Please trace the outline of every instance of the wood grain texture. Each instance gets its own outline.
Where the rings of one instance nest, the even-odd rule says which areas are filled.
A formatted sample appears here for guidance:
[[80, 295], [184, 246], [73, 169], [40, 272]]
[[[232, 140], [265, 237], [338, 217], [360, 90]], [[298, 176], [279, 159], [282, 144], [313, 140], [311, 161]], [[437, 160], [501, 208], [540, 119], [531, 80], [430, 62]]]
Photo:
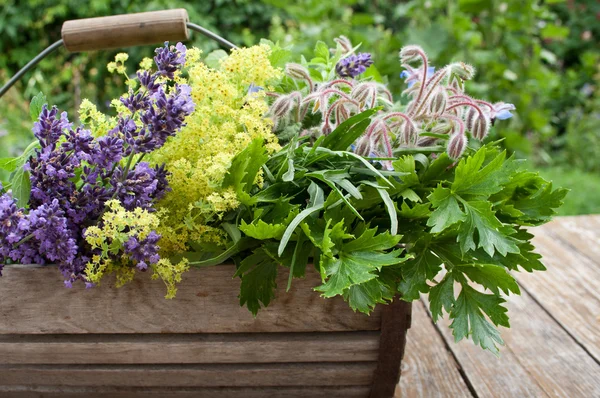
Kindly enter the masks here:
[[352, 362], [377, 361], [379, 353], [379, 332], [333, 332], [331, 333], [281, 333], [259, 334], [150, 335], [58, 335], [0, 336], [0, 364], [158, 364], [251, 363], [312, 362]]
[[303, 386], [329, 386], [333, 385], [362, 386], [371, 384], [376, 362], [362, 362], [360, 363], [314, 363], [292, 364], [221, 364], [199, 365], [138, 365], [134, 366], [94, 365], [12, 365], [0, 366], [0, 385], [55, 385], [77, 387], [107, 386], [112, 387], [244, 387]]
[[474, 345], [471, 341], [464, 341], [454, 345], [448, 321], [441, 328], [443, 335], [460, 364], [478, 397], [585, 397], [600, 396], [600, 366], [524, 291], [522, 296], [509, 296], [508, 307], [511, 318], [511, 329], [502, 329], [501, 333], [507, 345], [501, 349], [501, 356], [498, 360], [491, 354]]
[[188, 40], [188, 32], [186, 24], [189, 20], [186, 9], [167, 10], [92, 18], [67, 21], [63, 24], [61, 33], [66, 49], [71, 52], [90, 51], [115, 48], [122, 48], [140, 45], [156, 44], [168, 41], [174, 42]]
[[399, 388], [394, 397], [399, 398], [424, 397], [438, 398], [455, 397], [473, 397], [460, 374], [458, 365], [446, 347], [443, 340], [437, 331], [422, 301], [415, 301], [413, 305], [412, 320], [413, 324], [407, 336], [406, 354], [402, 363], [402, 374], [400, 380]]
[[148, 397], [163, 398], [169, 397], [180, 398], [284, 398], [362, 398], [368, 395], [370, 387], [366, 386], [331, 386], [309, 387], [269, 387], [247, 388], [164, 388], [111, 388], [99, 387], [87, 388], [47, 386], [38, 387], [20, 386], [12, 386], [4, 387], [0, 386], [0, 396], [4, 398], [130, 398]]
[[379, 348], [379, 356], [376, 370], [373, 381], [373, 385], [369, 397], [372, 398], [387, 398], [393, 396], [396, 386], [399, 382], [401, 369], [401, 363], [404, 356], [407, 332], [411, 325], [411, 320], [412, 304], [401, 300], [397, 296], [392, 303], [384, 307], [382, 315], [381, 334]]
[[164, 299], [165, 289], [161, 281], [152, 281], [149, 274], [144, 274], [129, 284], [118, 289], [108, 284], [86, 290], [79, 286], [72, 289], [63, 288], [60, 272], [54, 267], [33, 268], [5, 266], [0, 287], [0, 334], [156, 333], [235, 333], [258, 332], [319, 332], [365, 330], [379, 330], [381, 321], [381, 306], [369, 316], [353, 312], [341, 298], [323, 299], [312, 288], [320, 284], [320, 275], [311, 267], [305, 279], [294, 280], [291, 291], [286, 294], [287, 273], [280, 273], [277, 281], [278, 287], [275, 300], [254, 318], [248, 310], [239, 306], [238, 299], [240, 280], [232, 278], [234, 271], [234, 265], [222, 265], [208, 268], [191, 270], [185, 273], [176, 298], [172, 300]]
[[595, 264], [596, 268], [600, 268], [600, 215], [588, 215], [584, 216], [562, 217], [557, 218], [550, 223], [540, 228], [544, 232], [549, 233], [563, 241], [579, 253], [589, 258]]
[[[596, 360], [600, 363], [600, 267], [595, 264], [587, 257], [577, 252], [570, 246], [565, 244], [553, 235], [556, 224], [532, 231], [536, 236], [534, 242], [538, 251], [543, 257], [543, 261], [547, 268], [546, 272], [537, 272], [532, 274], [520, 273], [515, 274], [519, 282], [535, 299], [546, 310], [581, 344], [585, 347]], [[577, 237], [573, 237], [572, 241], [577, 241]]]

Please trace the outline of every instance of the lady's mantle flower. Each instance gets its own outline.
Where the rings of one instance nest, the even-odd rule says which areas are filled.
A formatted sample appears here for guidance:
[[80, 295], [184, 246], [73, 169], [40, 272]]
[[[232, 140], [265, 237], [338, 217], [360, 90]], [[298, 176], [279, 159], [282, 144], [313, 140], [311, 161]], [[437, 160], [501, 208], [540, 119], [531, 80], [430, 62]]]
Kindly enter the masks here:
[[336, 67], [336, 71], [339, 76], [344, 77], [349, 77], [354, 78], [361, 74], [365, 72], [367, 68], [373, 64], [370, 53], [360, 53], [357, 55], [351, 55], [347, 57], [342, 59], [337, 63]]

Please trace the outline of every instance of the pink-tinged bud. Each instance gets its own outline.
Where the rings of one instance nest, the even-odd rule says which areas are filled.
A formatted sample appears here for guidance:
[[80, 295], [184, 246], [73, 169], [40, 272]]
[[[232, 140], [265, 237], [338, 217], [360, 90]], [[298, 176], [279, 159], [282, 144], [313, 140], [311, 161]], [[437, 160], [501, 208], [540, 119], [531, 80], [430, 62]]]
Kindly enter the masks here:
[[400, 60], [402, 64], [409, 63], [416, 61], [423, 58], [421, 57], [425, 55], [425, 53], [421, 47], [416, 45], [410, 45], [402, 48], [399, 54]]
[[429, 107], [432, 114], [439, 115], [445, 111], [448, 99], [448, 95], [445, 87], [442, 86], [437, 89], [435, 94], [430, 102]]
[[486, 137], [489, 131], [489, 127], [490, 123], [484, 113], [483, 115], [477, 114], [473, 120], [472, 127], [470, 131], [473, 137], [478, 140], [481, 141]]
[[468, 107], [466, 110], [465, 117], [465, 121], [467, 130], [472, 131], [473, 129], [473, 123], [476, 117], [478, 117], [478, 111], [473, 107]]
[[401, 127], [400, 132], [400, 139], [401, 143], [405, 145], [410, 147], [415, 146], [419, 139], [419, 135], [417, 129], [412, 121], [405, 120]]
[[350, 96], [355, 100], [362, 104], [366, 103], [369, 100], [377, 96], [377, 87], [375, 84], [366, 82], [368, 83], [361, 83], [355, 86], [352, 90]]
[[345, 53], [351, 52], [353, 48], [353, 46], [350, 40], [345, 36], [342, 35], [337, 38], [333, 39], [342, 49]]
[[465, 135], [460, 133], [454, 133], [450, 138], [447, 145], [447, 153], [450, 158], [456, 160], [460, 158], [464, 152], [466, 148], [467, 144], [467, 139]]
[[285, 67], [285, 73], [290, 77], [295, 79], [304, 80], [310, 80], [309, 73], [309, 71], [303, 66], [299, 64], [295, 63], [288, 63]]
[[439, 122], [431, 129], [431, 133], [438, 134], [448, 134], [453, 130], [454, 126], [453, 124], [445, 122]]
[[452, 73], [464, 80], [469, 80], [473, 78], [475, 74], [475, 69], [473, 66], [466, 64], [462, 62], [457, 62], [449, 65], [451, 73]]
[[282, 95], [275, 100], [271, 107], [271, 113], [275, 116], [279, 118], [285, 117], [290, 112], [292, 108], [293, 98], [289, 95]]
[[370, 138], [365, 135], [363, 135], [357, 142], [356, 147], [354, 151], [356, 154], [367, 157], [372, 152], [373, 144]]

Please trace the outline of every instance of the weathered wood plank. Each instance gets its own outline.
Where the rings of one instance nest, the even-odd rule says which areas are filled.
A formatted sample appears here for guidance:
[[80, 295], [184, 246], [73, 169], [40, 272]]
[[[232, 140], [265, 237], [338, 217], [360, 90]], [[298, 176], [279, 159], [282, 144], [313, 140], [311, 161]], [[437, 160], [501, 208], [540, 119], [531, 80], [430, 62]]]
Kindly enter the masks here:
[[88, 387], [97, 386], [124, 387], [162, 387], [166, 385], [170, 387], [233, 387], [316, 386], [344, 385], [349, 386], [363, 386], [371, 384], [376, 366], [376, 362], [362, 362], [360, 363], [314, 363], [292, 364], [252, 364], [170, 365], [105, 366], [97, 365], [12, 365], [0, 366], [0, 385], [51, 385]]
[[234, 265], [222, 265], [203, 269], [195, 269], [185, 274], [176, 298], [172, 300], [164, 300], [165, 291], [161, 281], [151, 281], [148, 275], [143, 275], [130, 284], [118, 289], [109, 284], [86, 290], [79, 288], [67, 289], [63, 287], [59, 272], [54, 267], [26, 268], [5, 267], [0, 284], [0, 334], [61, 334], [84, 333], [233, 333], [256, 332], [291, 332], [379, 330], [381, 321], [381, 307], [369, 316], [353, 312], [340, 297], [325, 300], [311, 288], [320, 284], [320, 277], [312, 267], [306, 278], [294, 281], [290, 293], [284, 293], [288, 274], [283, 272], [278, 277], [278, 290], [276, 300], [254, 318], [248, 310], [239, 306], [238, 299], [240, 280], [232, 278], [234, 271]]
[[539, 253], [543, 255], [543, 261], [547, 268], [546, 272], [526, 273], [514, 273], [520, 284], [581, 344], [593, 355], [596, 360], [600, 362], [600, 266], [596, 266], [587, 258], [547, 233], [546, 227], [532, 231], [536, 234], [534, 242]]
[[472, 386], [479, 397], [544, 397], [591, 397], [600, 396], [600, 366], [524, 291], [522, 296], [509, 296], [508, 307], [511, 318], [511, 329], [501, 329], [506, 346], [501, 349], [501, 358], [496, 360], [492, 354], [475, 346], [468, 340], [455, 345], [450, 330], [444, 326], [441, 329], [446, 340], [450, 343], [449, 347], [453, 351]]
[[443, 340], [437, 331], [429, 316], [422, 302], [416, 300], [413, 304], [413, 325], [407, 336], [406, 354], [402, 364], [402, 373], [398, 390], [395, 396], [396, 398], [405, 397], [468, 397], [472, 396], [458, 369], [458, 365], [446, 347]]
[[155, 335], [0, 335], [0, 364], [130, 364], [247, 363], [312, 362], [357, 362], [378, 360], [379, 340], [379, 331], [367, 332], [289, 333], [249, 334]]
[[309, 387], [270, 387], [248, 388], [199, 388], [195, 389], [187, 388], [109, 388], [102, 387], [84, 388], [71, 388], [51, 386], [44, 387], [14, 386], [4, 387], [0, 385], [0, 395], [4, 398], [126, 398], [152, 397], [163, 398], [167, 397], [184, 398], [289, 398], [363, 398], [367, 396], [370, 390], [370, 386], [343, 386], [339, 387], [333, 386]]
[[584, 216], [564, 217], [556, 218], [550, 223], [539, 228], [534, 229], [534, 232], [539, 229], [546, 233], [552, 234], [577, 250], [578, 252], [592, 260], [595, 267], [600, 269], [600, 215], [588, 215]]

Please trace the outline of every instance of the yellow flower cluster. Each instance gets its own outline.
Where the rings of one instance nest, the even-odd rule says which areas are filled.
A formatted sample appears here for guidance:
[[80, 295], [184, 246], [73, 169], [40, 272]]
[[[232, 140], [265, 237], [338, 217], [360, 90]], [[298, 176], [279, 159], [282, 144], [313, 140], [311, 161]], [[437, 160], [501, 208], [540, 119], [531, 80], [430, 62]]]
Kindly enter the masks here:
[[82, 123], [89, 127], [94, 137], [99, 137], [107, 134], [111, 127], [116, 124], [116, 119], [108, 117], [97, 109], [96, 105], [87, 99], [83, 99], [79, 109], [79, 118]]
[[[101, 227], [91, 226], [85, 231], [85, 239], [92, 249], [100, 249], [100, 254], [94, 255], [92, 259], [86, 266], [86, 278], [93, 283], [98, 284], [105, 275], [113, 273], [116, 275], [116, 286], [120, 287], [134, 279], [136, 266], [122, 250], [124, 244], [133, 236], [140, 241], [144, 240], [152, 230], [156, 230], [159, 224], [158, 216], [140, 208], [136, 208], [132, 211], [125, 210], [118, 200], [107, 201], [107, 210], [102, 219]], [[188, 269], [188, 264], [186, 259], [175, 265], [166, 259], [161, 259], [155, 264], [150, 264], [153, 274], [152, 279], [162, 279], [167, 287], [166, 298], [173, 298], [177, 292], [176, 284], [181, 281], [181, 274]], [[120, 255], [119, 262], [109, 259], [109, 255]]]
[[271, 151], [279, 149], [276, 138], [271, 132], [272, 122], [263, 116], [269, 110], [262, 91], [248, 94], [250, 84], [269, 89], [269, 85], [277, 82], [282, 76], [281, 70], [273, 67], [269, 60], [271, 49], [267, 44], [232, 51], [230, 55], [220, 61], [220, 67], [214, 69], [199, 61], [199, 49], [189, 49], [187, 56], [188, 80], [195, 105], [195, 112], [186, 119], [186, 126], [160, 149], [149, 156], [150, 161], [157, 164], [165, 163], [171, 174], [169, 183], [172, 190], [158, 205], [160, 224], [158, 231], [162, 236], [160, 244], [163, 254], [172, 254], [186, 250], [186, 242], [223, 243], [223, 231], [211, 227], [210, 222], [219, 220], [223, 214], [239, 205], [237, 197], [233, 191], [221, 188], [221, 184], [234, 156], [241, 151], [255, 138], [264, 138]]

